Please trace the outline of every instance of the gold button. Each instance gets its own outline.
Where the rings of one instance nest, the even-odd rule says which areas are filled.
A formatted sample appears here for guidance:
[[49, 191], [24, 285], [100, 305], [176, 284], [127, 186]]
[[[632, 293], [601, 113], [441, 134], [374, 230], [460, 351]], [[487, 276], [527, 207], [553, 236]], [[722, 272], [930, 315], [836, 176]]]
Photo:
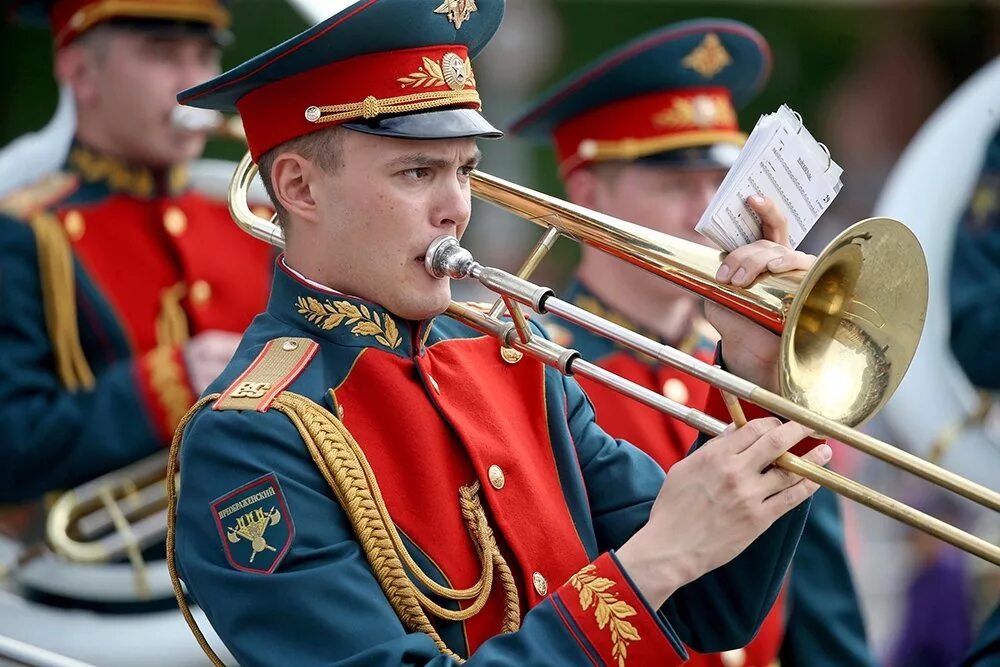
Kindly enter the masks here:
[[293, 340], [287, 340], [282, 344], [282, 349], [286, 351], [292, 351], [298, 348], [298, 342]]
[[192, 303], [199, 306], [204, 305], [211, 299], [212, 291], [210, 284], [203, 280], [197, 280], [191, 285], [190, 296]]
[[426, 376], [428, 381], [431, 385], [434, 391], [439, 394], [441, 393], [440, 388], [436, 380], [429, 374]]
[[165, 212], [163, 218], [163, 223], [165, 228], [169, 234], [175, 237], [179, 237], [186, 231], [187, 225], [187, 217], [181, 209], [175, 206], [171, 206]]
[[670, 378], [664, 383], [662, 392], [664, 396], [678, 403], [685, 404], [689, 398], [689, 391], [683, 381], [677, 378]]
[[533, 587], [538, 595], [544, 597], [547, 593], [547, 581], [543, 575], [537, 571], [532, 574]]
[[79, 241], [85, 233], [85, 224], [83, 216], [78, 210], [72, 210], [68, 212], [63, 221], [64, 227], [71, 241]]
[[502, 470], [499, 466], [494, 464], [489, 467], [488, 472], [488, 476], [491, 484], [495, 489], [499, 490], [503, 488], [505, 484], [505, 476]]
[[518, 363], [523, 357], [523, 353], [520, 351], [510, 347], [502, 346], [500, 349], [501, 358], [506, 362], [510, 364]]

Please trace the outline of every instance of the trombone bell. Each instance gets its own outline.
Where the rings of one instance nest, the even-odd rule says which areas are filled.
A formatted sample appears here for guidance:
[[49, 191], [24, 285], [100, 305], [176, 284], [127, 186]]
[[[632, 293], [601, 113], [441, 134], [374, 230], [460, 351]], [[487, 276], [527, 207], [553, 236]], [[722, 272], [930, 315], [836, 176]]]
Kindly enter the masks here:
[[608, 216], [478, 171], [472, 175], [472, 194], [514, 214], [617, 257], [675, 283], [748, 318], [782, 336], [780, 370], [781, 394], [807, 409], [849, 426], [856, 426], [871, 417], [886, 403], [901, 381], [916, 350], [926, 313], [928, 283], [926, 263], [917, 238], [902, 223], [888, 218], [872, 218], [852, 225], [827, 246], [810, 271], [763, 276], [746, 289], [717, 283], [714, 277], [724, 255], [719, 251]]
[[[926, 314], [928, 281], [926, 263], [918, 240], [902, 223], [886, 217], [860, 221], [840, 234], [820, 255], [811, 271], [762, 276], [746, 289], [717, 283], [714, 278], [724, 256], [719, 251], [608, 216], [478, 171], [470, 176], [473, 195], [544, 227], [608, 253], [677, 284], [754, 321], [782, 336], [779, 372], [782, 395], [810, 411], [848, 426], [856, 426], [871, 417], [887, 402], [903, 378], [915, 352]], [[282, 231], [275, 223], [252, 214], [246, 202], [248, 189], [257, 169], [248, 152], [241, 161], [230, 185], [229, 204], [234, 220], [246, 233], [280, 247], [284, 244]]]
[[927, 269], [919, 242], [909, 229], [891, 218], [872, 218], [852, 225], [830, 243], [802, 279], [785, 317], [782, 334], [780, 372], [781, 394], [804, 408], [846, 425], [855, 427], [880, 410], [899, 386], [916, 351], [926, 314], [928, 285]]

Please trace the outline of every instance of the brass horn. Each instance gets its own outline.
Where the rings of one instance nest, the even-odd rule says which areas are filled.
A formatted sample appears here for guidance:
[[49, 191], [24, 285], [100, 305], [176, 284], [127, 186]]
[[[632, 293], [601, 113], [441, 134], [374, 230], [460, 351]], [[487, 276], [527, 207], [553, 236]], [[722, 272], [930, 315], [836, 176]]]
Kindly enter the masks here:
[[241, 119], [237, 116], [227, 116], [217, 111], [179, 105], [173, 108], [171, 115], [171, 125], [175, 128], [183, 131], [204, 133], [211, 137], [235, 141], [246, 145], [246, 135]]
[[[512, 320], [504, 321], [463, 304], [452, 302], [446, 314], [473, 328], [498, 338], [502, 343], [543, 362], [565, 374], [586, 377], [653, 408], [670, 415], [706, 434], [718, 435], [728, 426], [721, 421], [632, 382], [582, 359], [579, 354], [532, 333], [519, 307], [526, 306], [538, 313], [558, 316], [670, 366], [688, 373], [723, 391], [744, 399], [812, 428], [819, 434], [836, 437], [844, 442], [977, 501], [995, 511], [1000, 505], [1000, 494], [951, 473], [921, 459], [800, 406], [795, 403], [667, 345], [661, 344], [555, 297], [551, 289], [539, 286], [504, 271], [478, 264], [454, 237], [444, 236], [433, 241], [426, 254], [425, 263], [428, 273], [439, 278], [474, 278], [499, 295]], [[786, 453], [775, 460], [775, 465], [811, 480], [863, 505], [909, 525], [996, 565], [1000, 565], [1000, 547], [968, 533], [827, 469]]]
[[[59, 495], [49, 511], [46, 520], [46, 541], [55, 552], [74, 562], [97, 563], [117, 560], [127, 556], [138, 568], [143, 550], [165, 540], [167, 498], [164, 473], [167, 457], [164, 451], [80, 485]], [[203, 132], [213, 138], [236, 141], [246, 146], [246, 137], [240, 116], [227, 116], [219, 112], [178, 105], [172, 111], [170, 121], [174, 128], [190, 132]], [[16, 567], [44, 553], [32, 547], [19, 558]]]
[[[919, 342], [927, 301], [927, 272], [922, 251], [914, 235], [898, 221], [877, 217], [854, 224], [829, 244], [810, 271], [763, 277], [744, 289], [714, 282], [722, 257], [719, 252], [586, 209], [481, 172], [472, 173], [471, 193], [547, 229], [516, 276], [478, 263], [449, 236], [438, 240], [426, 252], [427, 270], [438, 277], [475, 278], [501, 297], [489, 313], [481, 313], [453, 301], [447, 312], [451, 316], [567, 373], [582, 373], [680, 419], [703, 432], [717, 435], [723, 423], [625, 381], [530, 333], [519, 305], [568, 319], [699, 378], [731, 394], [806, 426], [999, 512], [1000, 494], [852, 428], [881, 409], [901, 380]], [[782, 336], [781, 396], [554, 298], [551, 291], [525, 281], [559, 236], [567, 236], [606, 252], [689, 289], [754, 320]], [[786, 454], [776, 464], [1000, 566], [1000, 548], [825, 469]], [[230, 186], [229, 203], [233, 218], [245, 232], [279, 247], [283, 246], [283, 232], [275, 223], [252, 214], [245, 197], [257, 169], [248, 153], [239, 164]], [[505, 308], [514, 321], [497, 319]]]
[[[725, 424], [635, 385], [579, 358], [578, 354], [529, 333], [520, 305], [569, 319], [703, 379], [717, 387], [924, 478], [995, 511], [1000, 511], [1000, 494], [851, 428], [874, 414], [887, 401], [905, 373], [920, 336], [926, 304], [927, 276], [921, 248], [911, 233], [898, 221], [879, 217], [853, 225], [825, 249], [810, 272], [763, 277], [746, 289], [716, 284], [713, 279], [722, 257], [719, 252], [603, 215], [477, 171], [472, 176], [473, 195], [500, 206], [547, 228], [517, 276], [479, 265], [453, 240], [439, 242], [427, 252], [428, 269], [445, 276], [477, 278], [501, 297], [489, 314], [453, 302], [447, 314], [559, 369], [595, 379], [710, 434], [718, 433]], [[666, 278], [782, 334], [781, 395], [777, 395], [552, 297], [552, 291], [525, 281], [560, 235], [574, 238]], [[1000, 564], [998, 547], [823, 468], [786, 454], [775, 464], [818, 482], [845, 496], [939, 538], [995, 564]], [[251, 235], [281, 248], [284, 241], [281, 227], [252, 213], [246, 196], [257, 169], [248, 153], [239, 164], [229, 189], [229, 209], [238, 226]], [[106, 506], [97, 510], [103, 526], [114, 520]], [[504, 308], [510, 312], [513, 322], [498, 319]]]
[[163, 451], [94, 479], [61, 494], [48, 512], [46, 524], [47, 542], [55, 552], [72, 561], [86, 563], [96, 563], [116, 560], [126, 556], [138, 567], [142, 561], [141, 553], [146, 548], [162, 542], [166, 534], [166, 513], [167, 501], [165, 478], [167, 454]]
[[[886, 403], [905, 374], [919, 341], [926, 309], [928, 279], [923, 254], [916, 237], [900, 222], [887, 218], [873, 218], [854, 225], [826, 248], [810, 271], [763, 276], [746, 289], [717, 283], [714, 278], [723, 256], [719, 251], [626, 222], [478, 171], [471, 175], [472, 194], [547, 229], [518, 276], [527, 277], [560, 235], [594, 247], [662, 277], [749, 318], [782, 336], [780, 372], [781, 394], [806, 409], [851, 427], [866, 421]], [[229, 190], [230, 211], [239, 226], [255, 237], [281, 247], [281, 230], [274, 223], [254, 215], [246, 204], [246, 192], [257, 170], [248, 154], [240, 163]]]

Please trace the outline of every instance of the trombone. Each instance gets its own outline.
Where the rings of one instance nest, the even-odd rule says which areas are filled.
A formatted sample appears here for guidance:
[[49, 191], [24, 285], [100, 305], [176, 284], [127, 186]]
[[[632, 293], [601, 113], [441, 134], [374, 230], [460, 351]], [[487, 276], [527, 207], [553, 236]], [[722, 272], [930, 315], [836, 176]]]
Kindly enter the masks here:
[[[589, 210], [481, 172], [472, 173], [472, 194], [546, 228], [517, 275], [481, 265], [450, 236], [436, 240], [425, 254], [426, 269], [439, 277], [476, 279], [500, 296], [488, 313], [452, 301], [446, 314], [566, 373], [588, 377], [677, 418], [708, 435], [717, 435], [727, 426], [720, 421], [628, 381], [531, 332], [520, 307], [566, 319], [699, 378], [716, 387], [946, 488], [994, 511], [1000, 511], [1000, 494], [854, 429], [879, 410], [897, 388], [917, 347], [926, 310], [927, 272], [919, 242], [900, 222], [883, 217], [858, 222], [829, 244], [810, 271], [762, 277], [746, 288], [717, 284], [713, 279], [721, 260], [719, 252]], [[781, 334], [780, 395], [771, 392], [556, 298], [551, 290], [526, 281], [560, 235], [586, 243], [687, 288]], [[999, 547], [824, 468], [785, 453], [774, 464], [999, 566]], [[285, 243], [280, 226], [251, 212], [246, 195], [258, 169], [248, 153], [240, 162], [229, 188], [229, 207], [235, 222], [250, 235], [279, 247]], [[55, 539], [50, 531], [50, 542], [99, 561], [122, 555], [124, 545], [111, 539], [99, 549], [79, 548], [69, 540]], [[154, 510], [136, 508], [128, 513], [141, 517], [156, 515], [156, 536], [165, 535], [166, 521], [159, 525], [166, 488], [159, 477], [147, 502], [158, 504]], [[79, 506], [62, 510], [62, 532], [84, 533], [74, 526], [86, 515]], [[109, 509], [105, 501], [88, 524], [121, 524], [121, 517], [103, 516]], [[127, 542], [146, 544], [151, 534], [144, 524]], [[118, 479], [116, 487], [124, 495], [137, 495], [130, 479]], [[512, 319], [500, 319], [505, 309]]]
[[[748, 288], [717, 284], [713, 279], [721, 260], [719, 252], [607, 216], [478, 171], [470, 177], [473, 195], [540, 225], [546, 230], [517, 275], [481, 265], [450, 236], [434, 240], [424, 257], [428, 272], [440, 278], [474, 278], [501, 297], [488, 313], [452, 301], [446, 314], [565, 373], [586, 376], [677, 418], [710, 436], [722, 433], [725, 423], [628, 381], [580, 358], [580, 354], [531, 333], [520, 306], [565, 318], [708, 382], [721, 390], [797, 422], [959, 494], [995, 512], [1000, 510], [1000, 494], [852, 428], [877, 413], [898, 386], [915, 352], [926, 311], [928, 278], [923, 253], [916, 238], [903, 224], [888, 218], [874, 218], [852, 225], [829, 244], [810, 271], [761, 278]], [[780, 395], [598, 317], [556, 297], [551, 290], [526, 280], [560, 236], [566, 236], [611, 254], [691, 290], [781, 334]], [[1000, 565], [1000, 547], [914, 509], [836, 473], [785, 453], [775, 464], [996, 565]], [[250, 235], [280, 247], [284, 240], [281, 227], [252, 213], [245, 197], [258, 168], [247, 153], [235, 172], [229, 191], [229, 208], [235, 222]], [[512, 321], [499, 319], [505, 308]]]

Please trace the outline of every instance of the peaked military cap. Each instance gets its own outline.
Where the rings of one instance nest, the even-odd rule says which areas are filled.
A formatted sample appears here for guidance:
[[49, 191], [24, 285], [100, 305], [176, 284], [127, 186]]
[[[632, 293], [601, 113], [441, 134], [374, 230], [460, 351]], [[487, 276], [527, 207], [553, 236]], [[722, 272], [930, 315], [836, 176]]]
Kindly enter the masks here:
[[480, 113], [481, 103], [471, 62], [497, 31], [504, 12], [504, 0], [361, 0], [317, 25], [212, 80], [179, 94], [181, 104], [230, 112], [238, 110], [245, 126], [250, 151], [255, 160], [272, 148], [290, 140], [337, 124], [361, 132], [402, 138], [423, 139], [502, 136]]
[[59, 47], [67, 45], [85, 32], [99, 24], [112, 23], [148, 30], [171, 30], [204, 31], [213, 35], [217, 41], [226, 41], [228, 34], [226, 30], [230, 22], [230, 15], [224, 0], [13, 0], [13, 15], [14, 21], [28, 25], [50, 26], [55, 44]]
[[735, 110], [754, 96], [764, 84], [770, 72], [770, 49], [758, 31], [740, 22], [718, 19], [701, 19], [669, 25], [645, 35], [587, 65], [548, 90], [511, 125], [512, 133], [536, 140], [554, 140], [561, 172], [565, 175], [592, 162], [616, 160], [640, 160], [685, 167], [730, 166], [746, 136], [740, 132]]

